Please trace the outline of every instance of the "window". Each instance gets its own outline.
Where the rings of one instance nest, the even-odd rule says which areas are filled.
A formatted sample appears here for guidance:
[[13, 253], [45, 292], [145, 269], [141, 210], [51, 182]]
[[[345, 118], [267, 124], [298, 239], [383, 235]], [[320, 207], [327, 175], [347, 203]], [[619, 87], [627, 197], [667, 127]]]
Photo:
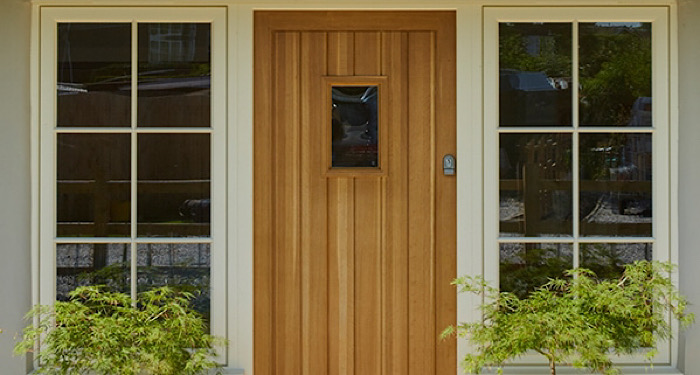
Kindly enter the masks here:
[[42, 8], [40, 83], [40, 302], [45, 305], [65, 298], [72, 289], [83, 284], [105, 284], [114, 290], [132, 294], [163, 285], [196, 292], [194, 307], [209, 320], [212, 333], [225, 337], [226, 317], [226, 123], [225, 10], [221, 8], [50, 8]]
[[[624, 264], [639, 260], [671, 260], [673, 252], [669, 238], [671, 205], [670, 194], [671, 172], [669, 142], [669, 52], [666, 8], [485, 8], [484, 28], [485, 214], [485, 276], [504, 290], [524, 296], [535, 287], [573, 267], [588, 267], [602, 277], [614, 277], [620, 273]], [[661, 363], [670, 363], [670, 344], [662, 348], [655, 360]], [[621, 362], [642, 363], [641, 358], [622, 358]]]

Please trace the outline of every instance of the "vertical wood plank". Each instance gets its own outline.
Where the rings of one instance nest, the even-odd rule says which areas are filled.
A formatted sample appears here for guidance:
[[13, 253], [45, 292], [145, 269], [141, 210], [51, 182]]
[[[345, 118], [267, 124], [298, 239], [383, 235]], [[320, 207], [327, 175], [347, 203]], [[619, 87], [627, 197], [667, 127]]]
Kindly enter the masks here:
[[300, 150], [299, 75], [300, 47], [299, 32], [276, 32], [275, 37], [275, 70], [274, 115], [273, 124], [274, 132], [275, 161], [276, 166], [274, 180], [277, 193], [275, 197], [274, 254], [274, 282], [275, 294], [274, 317], [274, 362], [275, 374], [299, 374], [301, 369], [301, 285], [300, 274], [301, 270], [300, 257]]
[[328, 325], [327, 228], [327, 213], [326, 178], [320, 174], [323, 159], [322, 134], [322, 126], [327, 125], [324, 117], [325, 111], [321, 110], [319, 103], [325, 103], [325, 89], [321, 78], [326, 74], [326, 32], [303, 32], [301, 36], [301, 178], [302, 209], [301, 224], [302, 231], [301, 246], [302, 268], [302, 375], [326, 374], [328, 369], [328, 358], [327, 343]]
[[433, 216], [435, 212], [434, 200], [433, 95], [433, 54], [434, 48], [432, 32], [409, 32], [409, 72], [408, 105], [409, 118], [408, 131], [409, 164], [408, 177], [408, 215], [409, 219], [408, 236], [409, 276], [408, 280], [409, 296], [409, 374], [432, 374], [435, 370], [435, 281], [434, 272], [435, 258], [433, 238], [434, 232]]
[[274, 289], [272, 284], [273, 266], [272, 239], [273, 233], [272, 229], [274, 192], [273, 185], [274, 166], [272, 146], [273, 142], [272, 121], [272, 86], [273, 66], [271, 62], [273, 47], [268, 20], [263, 14], [255, 14], [254, 76], [255, 86], [254, 107], [256, 127], [254, 126], [254, 273], [254, 370], [256, 374], [272, 375], [274, 362], [273, 347], [273, 303]]
[[[355, 365], [354, 361], [355, 343], [354, 327], [355, 323], [354, 311], [355, 282], [354, 275], [355, 262], [354, 225], [354, 203], [355, 195], [353, 178], [334, 178], [328, 180], [329, 272], [329, 375], [355, 375]], [[354, 32], [328, 32], [328, 58], [327, 67], [328, 75], [354, 75]]]
[[[455, 287], [450, 284], [457, 275], [457, 248], [456, 244], [457, 232], [456, 216], [457, 212], [457, 185], [455, 176], [445, 176], [439, 169], [442, 155], [451, 154], [456, 156], [456, 125], [439, 127], [436, 132], [436, 164], [438, 168], [436, 175], [436, 241], [436, 316], [437, 334], [447, 326], [456, 324], [457, 316], [457, 301]], [[436, 35], [436, 52], [434, 65], [436, 66], [434, 95], [436, 104], [435, 117], [435, 124], [456, 124], [456, 14], [442, 16], [442, 28]], [[436, 374], [454, 373], [457, 360], [457, 343], [454, 339], [440, 340], [436, 336]]]
[[354, 202], [355, 196], [353, 179], [328, 179], [328, 245], [329, 259], [328, 263], [329, 287], [329, 315], [328, 319], [329, 339], [329, 375], [355, 375], [354, 358], [355, 345], [354, 338], [355, 312], [354, 303], [355, 284], [354, 275], [354, 239]]
[[382, 74], [390, 77], [385, 98], [388, 102], [389, 113], [387, 114], [391, 121], [380, 124], [388, 127], [386, 134], [391, 136], [386, 160], [388, 172], [386, 183], [386, 216], [384, 224], [386, 231], [385, 256], [383, 262], [383, 323], [384, 345], [383, 374], [408, 374], [408, 218], [408, 178], [407, 100], [408, 74], [408, 34], [404, 32], [384, 32], [382, 38]]
[[356, 178], [355, 183], [355, 267], [355, 366], [357, 374], [380, 374], [382, 349], [381, 342], [381, 320], [382, 316], [381, 295], [381, 278], [382, 248], [381, 244], [382, 226], [382, 184], [380, 178]]
[[381, 32], [356, 32], [354, 40], [354, 71], [355, 75], [379, 75], [381, 71], [381, 58], [382, 54], [381, 43]]
[[334, 75], [338, 76], [354, 74], [354, 33], [342, 31], [344, 32], [328, 32], [328, 75]]

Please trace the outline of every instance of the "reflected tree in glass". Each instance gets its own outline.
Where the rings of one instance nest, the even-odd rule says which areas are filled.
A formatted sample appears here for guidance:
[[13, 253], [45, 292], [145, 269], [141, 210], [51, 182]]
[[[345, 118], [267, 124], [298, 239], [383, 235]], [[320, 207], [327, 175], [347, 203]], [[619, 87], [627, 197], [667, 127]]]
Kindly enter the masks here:
[[625, 134], [621, 133], [601, 134], [580, 134], [580, 232], [582, 236], [652, 236], [652, 134]]
[[652, 126], [652, 117], [651, 78], [652, 68], [651, 23], [631, 23], [579, 23], [580, 85], [580, 125], [585, 126]]

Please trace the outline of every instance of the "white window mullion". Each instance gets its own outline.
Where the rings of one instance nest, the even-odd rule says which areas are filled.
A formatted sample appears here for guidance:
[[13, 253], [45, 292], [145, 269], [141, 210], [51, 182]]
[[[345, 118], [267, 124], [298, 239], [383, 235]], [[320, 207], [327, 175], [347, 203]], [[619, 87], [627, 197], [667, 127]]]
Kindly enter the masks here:
[[580, 265], [580, 245], [579, 241], [580, 231], [580, 223], [579, 219], [580, 215], [580, 180], [579, 157], [579, 71], [579, 28], [578, 21], [574, 20], [572, 23], [572, 112], [572, 126], [573, 130], [572, 139], [572, 170], [572, 232], [574, 241], [572, 246], [573, 254], [573, 268], [578, 268]]
[[137, 283], [138, 279], [137, 272], [137, 245], [135, 240], [137, 236], [138, 222], [137, 224], [138, 192], [138, 135], [136, 131], [137, 127], [138, 96], [138, 25], [137, 21], [133, 20], [131, 34], [131, 139], [131, 211], [130, 215], [131, 221], [130, 231], [131, 237], [131, 244], [130, 248], [131, 258], [131, 265], [130, 269], [131, 279], [131, 286], [130, 290], [132, 298], [135, 300], [137, 295]]

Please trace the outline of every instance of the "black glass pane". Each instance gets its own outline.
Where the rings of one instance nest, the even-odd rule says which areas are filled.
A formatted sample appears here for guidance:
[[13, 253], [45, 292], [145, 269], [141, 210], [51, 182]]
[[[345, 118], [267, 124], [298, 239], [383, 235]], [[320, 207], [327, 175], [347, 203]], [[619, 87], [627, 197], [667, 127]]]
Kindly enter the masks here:
[[613, 244], [609, 243], [599, 243], [595, 244], [581, 244], [580, 251], [580, 266], [594, 271], [599, 278], [606, 279], [615, 279], [620, 278], [624, 270], [624, 265], [643, 260], [649, 261], [653, 260], [652, 244], [648, 243], [617, 243]]
[[564, 278], [564, 271], [573, 268], [573, 253], [571, 244], [534, 244], [506, 243], [500, 245], [499, 287], [501, 292], [511, 292], [522, 298], [527, 296], [531, 292], [548, 282], [549, 278]]
[[499, 29], [499, 126], [570, 126], [572, 122], [572, 92], [571, 88], [572, 76], [572, 25], [568, 23], [500, 23]]
[[652, 134], [618, 134], [580, 134], [580, 233], [584, 236], [652, 236]]
[[138, 89], [138, 127], [210, 127], [211, 91], [211, 54], [210, 50], [211, 26], [207, 23], [144, 23], [138, 25], [138, 58], [139, 62]]
[[138, 140], [138, 237], [192, 237], [209, 236], [210, 232], [210, 134], [140, 134]]
[[378, 167], [378, 86], [333, 86], [332, 91], [332, 167]]
[[131, 110], [131, 23], [58, 23], [57, 107], [57, 126], [78, 127], [130, 126]]
[[80, 286], [93, 285], [104, 285], [111, 291], [130, 294], [130, 264], [131, 260], [130, 251], [130, 245], [126, 244], [56, 244], [56, 298], [60, 301], [65, 301], [69, 299], [69, 292]]
[[651, 47], [651, 23], [606, 23], [579, 23], [580, 50], [580, 124], [586, 126], [652, 126], [651, 74], [652, 70]]
[[209, 321], [210, 313], [210, 268], [211, 262], [210, 255], [210, 245], [206, 244], [139, 244], [137, 248], [137, 291], [142, 292], [159, 286], [168, 286], [176, 290], [193, 293], [195, 297], [192, 301], [193, 307]]
[[130, 236], [130, 158], [130, 134], [57, 134], [57, 236], [62, 237], [87, 237]]
[[571, 161], [572, 139], [570, 134], [500, 134], [499, 169], [500, 180], [499, 201], [500, 236], [572, 236], [572, 200]]

